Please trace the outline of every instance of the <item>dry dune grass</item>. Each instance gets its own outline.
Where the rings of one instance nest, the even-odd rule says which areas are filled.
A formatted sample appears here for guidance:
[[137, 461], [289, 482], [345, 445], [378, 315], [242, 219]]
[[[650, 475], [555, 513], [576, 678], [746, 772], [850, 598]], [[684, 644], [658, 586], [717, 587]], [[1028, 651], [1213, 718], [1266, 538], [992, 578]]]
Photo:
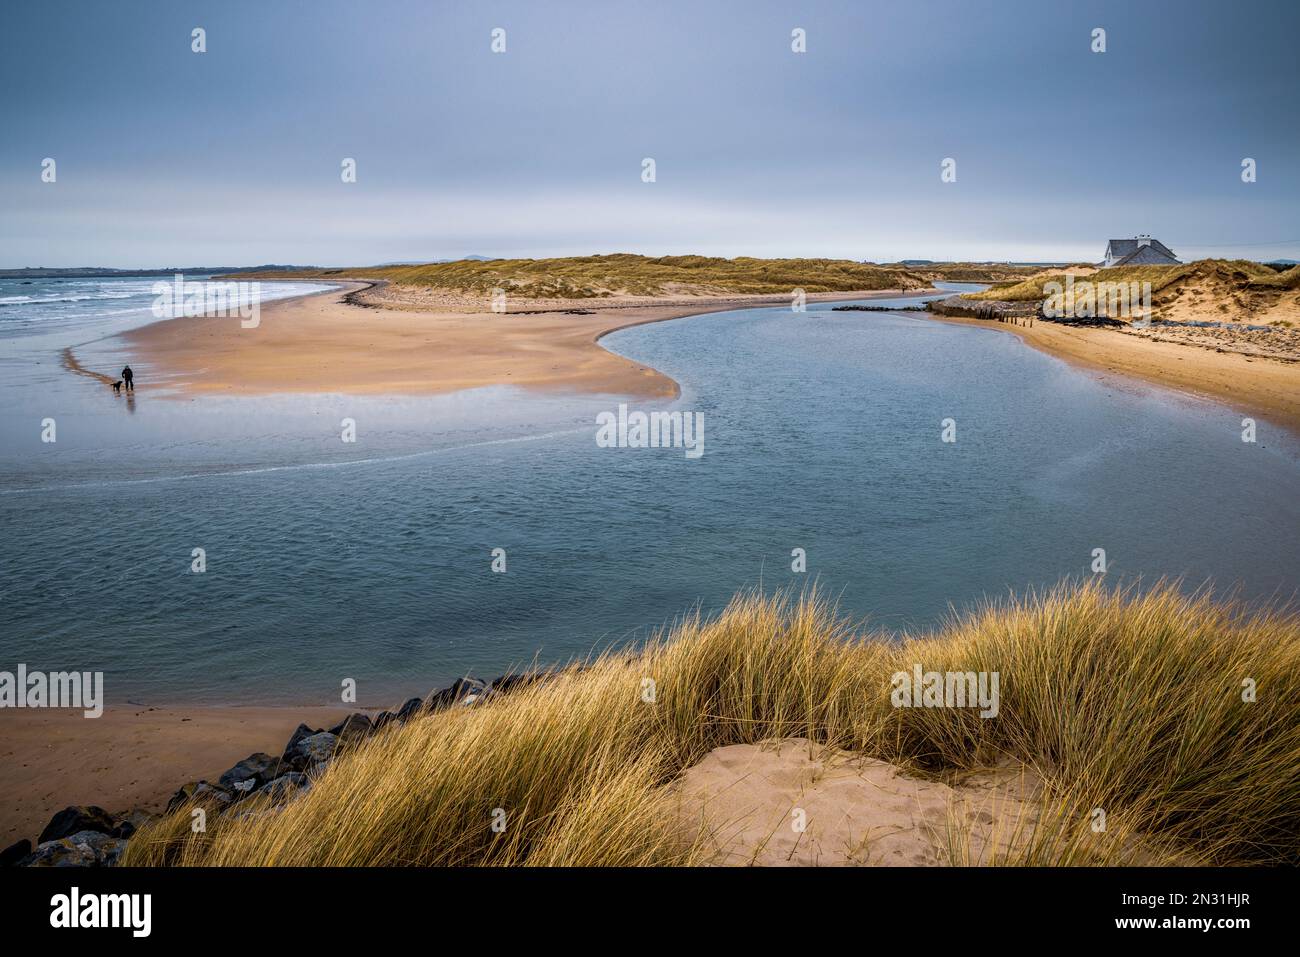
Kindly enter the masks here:
[[[1262, 288], [1285, 288], [1286, 275], [1255, 262], [1243, 260], [1200, 260], [1178, 265], [1153, 265], [1123, 266], [1094, 271], [1093, 279], [1117, 282], [1150, 282], [1154, 296], [1169, 287], [1196, 280], [1214, 277], [1237, 283], [1243, 286], [1252, 285]], [[1063, 282], [1067, 273], [1079, 274], [1074, 270], [1048, 270], [1015, 284], [997, 286], [983, 292], [966, 294], [969, 299], [997, 299], [1013, 301], [1045, 298], [1044, 287], [1048, 282]]]
[[386, 280], [396, 285], [437, 289], [481, 299], [502, 288], [512, 299], [590, 300], [621, 296], [645, 297], [738, 294], [765, 294], [788, 295], [797, 287], [811, 293], [927, 288], [929, 283], [905, 270], [846, 260], [816, 259], [763, 259], [743, 256], [732, 259], [691, 255], [655, 257], [627, 254], [536, 259], [459, 260], [451, 262], [395, 266], [295, 271], [289, 278], [328, 278], [334, 276]]
[[[1098, 270], [1086, 278], [1091, 282], [1150, 283], [1155, 318], [1173, 321], [1242, 321], [1257, 324], [1293, 324], [1300, 319], [1300, 300], [1294, 294], [1300, 286], [1300, 266], [1280, 272], [1258, 263], [1242, 260], [1201, 260], [1176, 266], [1132, 266]], [[1067, 271], [1056, 270], [1043, 273], [1017, 283], [1000, 284], [982, 292], [967, 294], [966, 298], [981, 300], [1030, 301], [1048, 298], [1044, 287], [1051, 282], [1065, 284]], [[1075, 271], [1076, 282], [1085, 277]]]
[[[684, 840], [673, 816], [671, 782], [717, 747], [794, 736], [877, 758], [934, 781], [1016, 764], [1043, 782], [1032, 840], [1017, 840], [998, 863], [1055, 864], [1185, 862], [1224, 864], [1300, 864], [1300, 624], [1290, 612], [1255, 612], [1163, 585], [1141, 593], [1088, 583], [979, 609], [930, 634], [900, 641], [856, 630], [819, 596], [741, 596], [715, 620], [686, 619], [642, 650], [605, 658], [482, 704], [444, 712], [385, 731], [332, 762], [307, 793], [276, 810], [242, 802], [236, 815], [209, 814], [205, 833], [192, 834], [188, 807], [141, 831], [129, 846], [124, 864], [236, 865], [670, 865], [702, 862], [702, 841]], [[928, 671], [998, 671], [1001, 697], [999, 716], [983, 720], [973, 708], [893, 708], [891, 676], [918, 663]], [[952, 863], [969, 863], [959, 828], [950, 838]], [[1258, 700], [1243, 701], [1243, 682], [1254, 682]], [[1106, 812], [1106, 833], [1094, 831], [1097, 808]]]

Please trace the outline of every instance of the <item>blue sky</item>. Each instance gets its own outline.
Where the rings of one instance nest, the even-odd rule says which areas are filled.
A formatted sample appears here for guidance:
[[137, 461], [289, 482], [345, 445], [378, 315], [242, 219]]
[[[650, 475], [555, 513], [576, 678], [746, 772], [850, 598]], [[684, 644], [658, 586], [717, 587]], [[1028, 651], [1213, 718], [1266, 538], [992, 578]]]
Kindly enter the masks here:
[[[0, 143], [0, 266], [251, 264], [267, 262], [354, 264], [477, 255], [536, 256], [611, 252], [900, 259], [1097, 260], [1108, 238], [1150, 232], [1183, 256], [1300, 257], [1300, 125], [1296, 121], [1300, 4], [1293, 2], [794, 2], [395, 2], [39, 2], [4, 5], [0, 18], [4, 135]], [[344, 157], [357, 161], [357, 183], [340, 182]], [[791, 52], [791, 30], [806, 29], [807, 53]], [[190, 51], [194, 27], [206, 29], [207, 53]], [[1240, 181], [1245, 156], [1257, 160], [1257, 182]], [[940, 163], [955, 158], [957, 181], [941, 183]], [[40, 181], [45, 157], [57, 161], [57, 182]], [[495, 27], [506, 29], [506, 53], [489, 49]], [[1095, 27], [1106, 29], [1106, 53], [1090, 51]], [[657, 182], [640, 180], [645, 156], [656, 161]]]

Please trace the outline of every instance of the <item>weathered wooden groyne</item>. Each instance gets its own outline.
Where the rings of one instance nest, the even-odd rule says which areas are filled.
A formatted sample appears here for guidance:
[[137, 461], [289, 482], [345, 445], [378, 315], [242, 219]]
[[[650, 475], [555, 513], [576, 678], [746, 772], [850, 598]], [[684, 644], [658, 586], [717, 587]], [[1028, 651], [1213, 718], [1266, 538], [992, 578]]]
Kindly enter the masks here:
[[956, 295], [940, 300], [934, 300], [927, 304], [930, 311], [943, 315], [964, 317], [993, 321], [1032, 325], [1035, 320], [1042, 318], [1042, 304], [1039, 300], [1019, 301], [985, 300], [970, 300]]

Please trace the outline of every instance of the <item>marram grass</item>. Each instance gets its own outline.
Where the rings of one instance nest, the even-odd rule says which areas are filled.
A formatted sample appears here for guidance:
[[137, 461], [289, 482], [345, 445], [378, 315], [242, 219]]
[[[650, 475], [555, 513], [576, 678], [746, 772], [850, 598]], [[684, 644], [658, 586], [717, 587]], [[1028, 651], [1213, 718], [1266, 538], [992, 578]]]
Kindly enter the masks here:
[[[1175, 265], [1145, 265], [1113, 267], [1075, 278], [1075, 284], [1108, 282], [1115, 283], [1150, 283], [1152, 294], [1159, 304], [1165, 290], [1178, 290], [1180, 283], [1218, 279], [1235, 285], [1243, 291], [1280, 292], [1300, 287], [1300, 266], [1282, 273], [1256, 262], [1245, 260], [1220, 260], [1206, 259]], [[973, 300], [1029, 301], [1049, 298], [1045, 288], [1048, 283], [1055, 283], [1063, 287], [1068, 283], [1066, 273], [1045, 272], [1019, 281], [997, 284], [984, 291], [963, 294], [963, 298]]]
[[[500, 288], [513, 297], [540, 299], [598, 299], [616, 296], [685, 296], [731, 294], [760, 294], [789, 296], [797, 287], [811, 293], [928, 288], [929, 283], [904, 269], [846, 260], [818, 259], [772, 259], [687, 256], [648, 257], [632, 253], [536, 259], [459, 260], [452, 262], [394, 266], [298, 270], [286, 275], [290, 278], [350, 278], [387, 280], [398, 286], [417, 286], [483, 297]], [[269, 277], [281, 273], [256, 273]]]
[[[128, 846], [125, 865], [682, 865], [702, 862], [704, 844], [678, 829], [667, 784], [715, 747], [798, 735], [898, 764], [914, 774], [944, 778], [1013, 761], [1044, 781], [1033, 836], [1000, 861], [967, 859], [961, 833], [948, 835], [952, 863], [1057, 864], [1141, 863], [1300, 864], [1300, 623], [1290, 611], [1254, 611], [1163, 585], [1141, 592], [1088, 583], [976, 609], [929, 635], [901, 640], [856, 629], [819, 596], [740, 596], [715, 619], [688, 618], [637, 652], [614, 654], [479, 706], [454, 709], [389, 729], [334, 760], [306, 794], [275, 811], [246, 800], [235, 817], [209, 812], [205, 833], [193, 834], [189, 807], [142, 829]], [[919, 662], [926, 670], [1000, 673], [999, 716], [983, 720], [973, 708], [893, 708], [891, 676]], [[1091, 825], [1102, 808], [1108, 825], [1100, 838]], [[504, 832], [491, 828], [504, 812]]]

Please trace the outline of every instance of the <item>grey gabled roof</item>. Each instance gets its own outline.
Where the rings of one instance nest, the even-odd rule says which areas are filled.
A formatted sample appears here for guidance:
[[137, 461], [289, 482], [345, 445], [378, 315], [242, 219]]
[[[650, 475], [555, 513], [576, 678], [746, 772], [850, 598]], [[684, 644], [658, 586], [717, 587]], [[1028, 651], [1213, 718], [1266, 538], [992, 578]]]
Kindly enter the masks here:
[[1177, 262], [1175, 253], [1158, 240], [1151, 239], [1147, 247], [1139, 247], [1137, 238], [1111, 239], [1108, 244], [1109, 255], [1122, 259], [1128, 258], [1141, 248], [1150, 248], [1157, 251], [1170, 260]]
[[1179, 261], [1162, 246], [1158, 248], [1154, 245], [1149, 246], [1140, 246], [1113, 263], [1114, 267], [1129, 265], [1162, 265], [1179, 264]]

